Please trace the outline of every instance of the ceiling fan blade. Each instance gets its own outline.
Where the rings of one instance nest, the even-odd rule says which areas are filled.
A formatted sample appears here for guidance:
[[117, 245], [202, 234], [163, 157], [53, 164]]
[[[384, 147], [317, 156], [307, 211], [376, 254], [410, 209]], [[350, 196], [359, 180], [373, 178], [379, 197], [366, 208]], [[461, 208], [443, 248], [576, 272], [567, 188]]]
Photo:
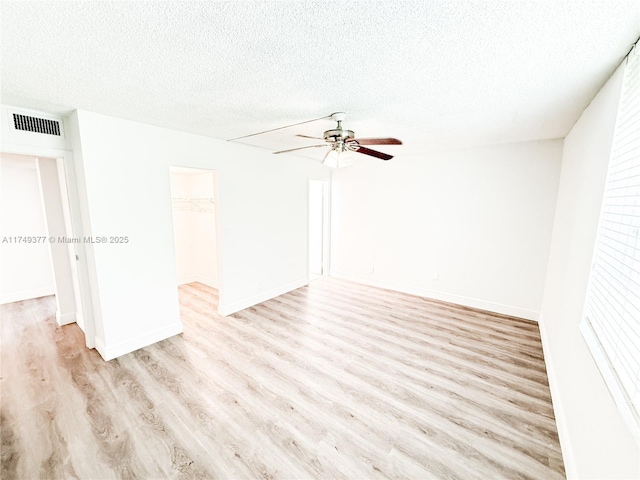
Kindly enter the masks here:
[[400, 145], [403, 143], [399, 139], [393, 138], [358, 138], [354, 140], [361, 145]]
[[296, 135], [297, 137], [306, 138], [320, 140], [324, 140], [323, 138], [310, 136], [306, 135], [298, 134]]
[[310, 148], [322, 147], [326, 147], [327, 146], [326, 142], [325, 144], [312, 145], [308, 146], [295, 148], [284, 150], [273, 152], [275, 154], [285, 153], [288, 152], [300, 150]]
[[377, 158], [384, 160], [389, 160], [393, 158], [393, 156], [374, 150], [365, 147], [359, 146], [354, 151]]

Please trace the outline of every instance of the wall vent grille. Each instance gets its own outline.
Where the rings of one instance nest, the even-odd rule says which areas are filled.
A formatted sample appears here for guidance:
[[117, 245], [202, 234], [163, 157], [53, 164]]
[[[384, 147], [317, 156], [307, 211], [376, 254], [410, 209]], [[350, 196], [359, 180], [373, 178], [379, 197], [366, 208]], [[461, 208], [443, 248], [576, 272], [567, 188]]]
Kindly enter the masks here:
[[61, 136], [59, 121], [23, 115], [14, 113], [13, 116], [13, 120], [15, 129], [18, 130], [39, 133], [58, 136]]

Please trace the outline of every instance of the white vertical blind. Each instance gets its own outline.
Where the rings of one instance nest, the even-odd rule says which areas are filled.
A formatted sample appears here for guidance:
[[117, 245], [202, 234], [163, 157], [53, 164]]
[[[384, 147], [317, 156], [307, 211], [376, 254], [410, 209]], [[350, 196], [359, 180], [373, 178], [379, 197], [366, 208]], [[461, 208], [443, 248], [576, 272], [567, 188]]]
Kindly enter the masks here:
[[640, 56], [637, 43], [627, 59], [619, 108], [600, 217], [596, 244], [592, 264], [581, 329], [613, 396], [635, 435], [640, 439]]

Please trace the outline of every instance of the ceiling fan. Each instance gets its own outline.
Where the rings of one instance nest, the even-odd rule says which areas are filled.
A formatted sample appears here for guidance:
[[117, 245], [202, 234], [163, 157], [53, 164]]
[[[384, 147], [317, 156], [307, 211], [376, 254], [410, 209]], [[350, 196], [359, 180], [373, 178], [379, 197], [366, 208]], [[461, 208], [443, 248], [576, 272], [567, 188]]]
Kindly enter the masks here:
[[310, 148], [331, 147], [324, 158], [322, 163], [328, 166], [336, 168], [347, 166], [353, 164], [353, 158], [348, 154], [353, 153], [359, 153], [380, 159], [385, 161], [390, 160], [393, 156], [379, 151], [368, 148], [369, 145], [399, 145], [403, 143], [395, 138], [362, 138], [356, 139], [354, 132], [343, 128], [342, 123], [347, 114], [343, 112], [337, 112], [325, 117], [323, 117], [258, 133], [235, 138], [230, 140], [235, 140], [303, 124], [327, 118], [330, 118], [337, 122], [337, 127], [324, 131], [323, 138], [304, 135], [295, 135], [299, 137], [320, 140], [324, 140], [324, 143], [277, 151], [272, 153], [278, 154], [296, 151]]

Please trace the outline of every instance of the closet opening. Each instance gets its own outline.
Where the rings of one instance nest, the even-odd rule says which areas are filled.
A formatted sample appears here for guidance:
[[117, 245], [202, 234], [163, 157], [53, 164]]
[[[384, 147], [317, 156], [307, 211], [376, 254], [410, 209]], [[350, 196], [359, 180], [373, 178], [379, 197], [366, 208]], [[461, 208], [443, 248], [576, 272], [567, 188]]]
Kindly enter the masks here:
[[220, 275], [219, 268], [216, 192], [217, 186], [217, 173], [213, 170], [179, 167], [170, 167], [170, 183], [177, 282], [180, 301], [188, 295], [196, 295], [201, 298], [205, 298], [213, 311], [217, 312], [219, 304]]

